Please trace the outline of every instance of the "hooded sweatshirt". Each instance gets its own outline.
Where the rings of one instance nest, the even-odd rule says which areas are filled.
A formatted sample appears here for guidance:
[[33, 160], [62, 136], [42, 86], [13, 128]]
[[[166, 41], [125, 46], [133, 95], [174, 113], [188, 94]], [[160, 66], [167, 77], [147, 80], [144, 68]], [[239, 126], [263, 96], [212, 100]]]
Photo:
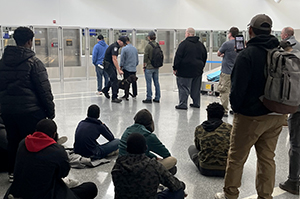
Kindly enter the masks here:
[[0, 61], [0, 96], [1, 112], [4, 114], [9, 114], [28, 113], [42, 110], [47, 118], [53, 119], [55, 115], [54, 110], [53, 96], [51, 90], [51, 88], [46, 69], [41, 61], [35, 57], [35, 53], [31, 49], [19, 46], [6, 46], [2, 59]]
[[62, 178], [68, 175], [70, 168], [68, 156], [63, 147], [59, 145], [51, 138], [47, 135], [41, 132], [36, 132], [33, 134], [28, 136], [20, 142], [17, 154], [14, 175], [14, 180], [10, 189], [9, 192], [16, 197], [20, 197], [24, 199], [78, 199], [62, 180]]
[[267, 51], [264, 49], [271, 49], [276, 48], [279, 44], [278, 39], [272, 35], [259, 35], [247, 41], [247, 48], [240, 52], [237, 57], [234, 65], [231, 77], [231, 83], [232, 83], [230, 96], [230, 100], [231, 106], [234, 112], [242, 114], [248, 116], [258, 116], [265, 115], [271, 112], [265, 107], [260, 99], [260, 97], [264, 95], [264, 90], [266, 81], [265, 72], [265, 67], [267, 59]]
[[168, 187], [170, 191], [177, 191], [181, 189], [185, 190], [185, 184], [180, 181], [164, 168], [164, 166], [156, 161], [155, 159], [151, 159], [144, 154], [128, 154], [128, 155], [120, 157], [117, 159], [111, 173], [113, 182], [115, 187], [115, 199], [157, 199], [157, 189], [159, 184], [163, 184], [164, 186]]
[[97, 41], [99, 42], [94, 46], [92, 54], [92, 61], [95, 66], [99, 65], [97, 64], [103, 65], [103, 61], [106, 49], [108, 48], [108, 46], [105, 42], [104, 40], [99, 40], [101, 41]]
[[199, 37], [197, 36], [191, 36], [193, 37], [188, 37], [183, 41], [179, 44], [178, 49], [177, 49], [174, 61], [173, 70], [177, 70], [176, 76], [187, 78], [191, 78], [199, 76], [201, 76], [203, 72], [203, 69], [205, 66], [207, 58], [207, 51], [204, 45], [199, 41]]

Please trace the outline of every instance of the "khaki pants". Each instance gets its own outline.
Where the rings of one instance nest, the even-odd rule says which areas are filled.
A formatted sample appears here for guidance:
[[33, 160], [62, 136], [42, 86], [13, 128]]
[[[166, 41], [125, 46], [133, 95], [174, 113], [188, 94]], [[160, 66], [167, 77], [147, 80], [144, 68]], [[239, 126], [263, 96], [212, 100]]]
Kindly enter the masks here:
[[240, 188], [244, 164], [248, 157], [251, 147], [254, 145], [256, 151], [257, 157], [256, 186], [258, 197], [258, 199], [271, 199], [275, 181], [275, 163], [274, 159], [275, 153], [274, 153], [279, 135], [281, 131], [283, 123], [285, 122], [285, 115], [267, 115], [252, 117], [246, 116], [239, 114], [235, 114], [234, 117], [230, 141], [230, 148], [228, 154], [227, 166], [226, 170], [224, 192], [228, 199], [237, 199], [239, 194], [238, 186]]
[[225, 113], [228, 113], [229, 109], [228, 107], [229, 103], [229, 96], [231, 88], [231, 75], [229, 74], [221, 73], [220, 76], [218, 85], [217, 90], [219, 91], [220, 95], [220, 99], [221, 103], [225, 110]]
[[177, 161], [177, 159], [171, 156], [168, 157], [163, 159], [158, 160], [158, 162], [159, 162], [168, 170], [172, 168], [176, 165]]

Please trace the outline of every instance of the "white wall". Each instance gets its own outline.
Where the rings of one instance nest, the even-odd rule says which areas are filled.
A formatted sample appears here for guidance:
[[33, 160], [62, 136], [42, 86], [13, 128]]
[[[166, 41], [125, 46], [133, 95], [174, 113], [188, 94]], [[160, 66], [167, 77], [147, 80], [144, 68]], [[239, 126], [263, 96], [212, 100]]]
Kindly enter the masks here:
[[52, 20], [56, 19], [58, 25], [64, 26], [68, 25], [73, 26], [106, 28], [127, 28], [148, 29], [152, 28], [165, 29], [184, 29], [190, 26], [197, 29], [208, 30], [225, 30], [234, 25], [242, 29], [246, 29], [250, 20], [255, 14], [262, 13], [268, 14], [273, 20], [273, 30], [280, 30], [286, 26], [290, 26], [296, 29], [300, 29], [299, 17], [300, 5], [300, 0], [282, 0], [279, 4], [271, 0], [126, 0], [42, 0], [13, 0], [7, 1], [1, 0], [0, 25], [4, 26], [13, 25], [17, 26], [22, 25], [53, 25]]

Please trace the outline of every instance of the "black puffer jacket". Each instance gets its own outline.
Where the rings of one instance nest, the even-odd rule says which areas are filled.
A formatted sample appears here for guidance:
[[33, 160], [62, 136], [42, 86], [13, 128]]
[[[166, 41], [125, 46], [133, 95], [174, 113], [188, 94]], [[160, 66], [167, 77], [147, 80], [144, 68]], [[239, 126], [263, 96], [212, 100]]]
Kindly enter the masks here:
[[180, 44], [176, 52], [173, 69], [177, 71], [176, 76], [182, 77], [189, 78], [200, 76], [202, 75], [203, 71], [203, 69], [205, 66], [207, 58], [207, 52], [205, 46], [199, 41], [199, 37], [198, 36], [194, 36], [192, 37], [188, 37], [183, 41]]
[[43, 110], [48, 118], [53, 119], [55, 115], [54, 110], [53, 96], [51, 90], [51, 88], [46, 69], [41, 61], [35, 57], [35, 53], [30, 49], [18, 46], [7, 46], [5, 50], [2, 58], [0, 61], [0, 95], [1, 113], [6, 114], [25, 113]]

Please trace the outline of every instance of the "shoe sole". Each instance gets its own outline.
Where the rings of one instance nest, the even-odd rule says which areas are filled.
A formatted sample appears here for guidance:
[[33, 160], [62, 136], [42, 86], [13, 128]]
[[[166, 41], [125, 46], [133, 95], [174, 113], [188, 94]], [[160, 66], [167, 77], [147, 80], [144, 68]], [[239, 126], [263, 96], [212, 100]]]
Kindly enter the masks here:
[[279, 183], [279, 187], [283, 190], [295, 195], [299, 195], [299, 192], [298, 192], [294, 190], [287, 189], [287, 188], [280, 184]]

